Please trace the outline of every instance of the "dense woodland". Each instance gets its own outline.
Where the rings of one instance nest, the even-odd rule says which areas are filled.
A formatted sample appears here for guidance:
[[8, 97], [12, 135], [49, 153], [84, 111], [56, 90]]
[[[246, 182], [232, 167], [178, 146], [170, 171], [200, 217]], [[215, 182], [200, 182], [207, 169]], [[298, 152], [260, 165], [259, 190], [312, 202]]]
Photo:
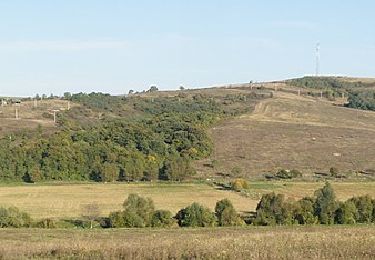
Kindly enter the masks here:
[[197, 93], [192, 95], [181, 92], [177, 97], [150, 97], [144, 96], [116, 97], [100, 93], [92, 93], [66, 94], [65, 98], [81, 105], [61, 114], [58, 119], [59, 127], [56, 133], [46, 136], [41, 127], [34, 131], [15, 134], [7, 136], [0, 140], [0, 179], [4, 181], [15, 181], [36, 182], [46, 180], [73, 180], [114, 181], [133, 181], [161, 179], [166, 180], [181, 180], [193, 176], [195, 172], [190, 163], [191, 161], [209, 156], [212, 150], [212, 143], [206, 132], [207, 127], [224, 118], [238, 115], [251, 110], [257, 97], [254, 93], [240, 94], [229, 94], [225, 96], [218, 97]]

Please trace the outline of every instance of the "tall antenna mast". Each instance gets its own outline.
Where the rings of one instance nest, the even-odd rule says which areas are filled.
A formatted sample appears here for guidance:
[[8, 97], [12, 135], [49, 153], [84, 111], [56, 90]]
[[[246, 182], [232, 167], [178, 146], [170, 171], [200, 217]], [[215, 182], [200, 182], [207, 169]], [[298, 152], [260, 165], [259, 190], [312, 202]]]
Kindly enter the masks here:
[[318, 77], [320, 73], [320, 43], [318, 42], [316, 46], [316, 76]]

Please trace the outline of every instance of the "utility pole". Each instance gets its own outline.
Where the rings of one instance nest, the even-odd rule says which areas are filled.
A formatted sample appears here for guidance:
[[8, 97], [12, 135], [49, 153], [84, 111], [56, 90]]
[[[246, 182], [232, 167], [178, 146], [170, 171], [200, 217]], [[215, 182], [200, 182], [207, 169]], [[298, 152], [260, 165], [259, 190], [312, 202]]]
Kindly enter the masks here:
[[19, 112], [17, 107], [16, 109], [16, 118], [18, 121], [19, 117]]
[[55, 124], [56, 122], [56, 113], [60, 111], [58, 110], [52, 110], [53, 114], [53, 120]]
[[35, 97], [34, 102], [34, 107], [37, 108], [38, 107], [37, 100]]
[[320, 43], [317, 43], [316, 48], [316, 72], [315, 70], [316, 77], [318, 77], [320, 73]]
[[67, 110], [70, 110], [70, 101], [68, 101], [67, 106]]

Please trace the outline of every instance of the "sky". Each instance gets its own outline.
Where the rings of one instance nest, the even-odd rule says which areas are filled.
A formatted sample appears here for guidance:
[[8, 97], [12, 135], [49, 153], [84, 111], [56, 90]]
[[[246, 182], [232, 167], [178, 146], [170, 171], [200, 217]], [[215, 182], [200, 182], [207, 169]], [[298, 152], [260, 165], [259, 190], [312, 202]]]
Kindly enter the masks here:
[[162, 89], [177, 89], [181, 86], [188, 88], [204, 87], [230, 83], [277, 80], [314, 74], [315, 70], [315, 47], [318, 41], [321, 45], [320, 74], [367, 77], [375, 77], [375, 0], [317, 0], [313, 1], [301, 0], [265, 1], [239, 0], [136, 0], [0, 0], [0, 96], [32, 96], [38, 93], [61, 95], [65, 92], [87, 92], [98, 91], [115, 94], [123, 94], [132, 89], [138, 91], [148, 89], [152, 84]]

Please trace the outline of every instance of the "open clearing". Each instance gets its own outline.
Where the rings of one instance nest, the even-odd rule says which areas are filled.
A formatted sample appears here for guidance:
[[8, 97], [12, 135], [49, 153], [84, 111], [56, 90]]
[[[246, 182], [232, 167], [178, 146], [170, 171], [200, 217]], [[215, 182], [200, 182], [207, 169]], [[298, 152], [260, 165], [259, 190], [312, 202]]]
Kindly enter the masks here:
[[[10, 104], [6, 106], [0, 108], [0, 137], [6, 134], [18, 132], [24, 130], [35, 130], [39, 125], [48, 132], [54, 131], [55, 125], [53, 121], [53, 110], [65, 111], [68, 108], [68, 101], [64, 100], [52, 99], [54, 100], [48, 100], [38, 101], [36, 108], [34, 101], [25, 101], [19, 104]], [[73, 107], [78, 106], [77, 104], [70, 102], [69, 107]], [[16, 119], [16, 110], [18, 110], [19, 119]]]
[[[30, 213], [33, 218], [76, 218], [81, 216], [81, 208], [82, 204], [97, 202], [100, 206], [103, 216], [107, 216], [110, 211], [121, 210], [123, 202], [130, 193], [136, 193], [146, 197], [151, 197], [155, 203], [155, 207], [159, 209], [166, 209], [175, 213], [182, 208], [187, 206], [193, 202], [198, 202], [208, 207], [213, 210], [216, 202], [224, 198], [230, 199], [233, 203], [236, 209], [240, 212], [254, 211], [257, 204], [262, 194], [271, 192], [273, 191], [284, 194], [291, 199], [299, 199], [305, 196], [312, 196], [315, 190], [320, 188], [325, 184], [322, 182], [251, 182], [249, 191], [250, 197], [245, 197], [236, 192], [219, 190], [205, 184], [173, 184], [153, 183], [125, 184], [121, 183], [93, 184], [48, 184], [38, 185], [4, 186], [0, 186], [0, 206], [15, 206], [25, 211]], [[338, 183], [332, 183], [339, 200], [344, 200], [353, 196], [369, 194], [370, 196], [375, 197], [375, 182], [364, 182]]]
[[[208, 159], [200, 161], [197, 165], [198, 171], [202, 173], [208, 172], [212, 176], [217, 172], [229, 173], [235, 167], [240, 167], [245, 176], [258, 176], [266, 172], [272, 172], [280, 168], [301, 170], [305, 173], [322, 172], [328, 172], [331, 167], [335, 167], [343, 171], [375, 169], [375, 113], [371, 112], [337, 107], [326, 101], [279, 92], [275, 92], [275, 97], [258, 103], [253, 113], [244, 115], [238, 118], [224, 122], [212, 128], [211, 133], [215, 146], [213, 155]], [[217, 160], [217, 166], [215, 170], [203, 166], [213, 159]]]
[[315, 227], [273, 227], [269, 228], [255, 227], [244, 228], [188, 229], [172, 229], [168, 230], [160, 229], [141, 229], [89, 230], [50, 230], [26, 229], [0, 230], [0, 258], [5, 259], [41, 258], [78, 259], [375, 259], [375, 226], [357, 226], [353, 227], [339, 226], [330, 227], [317, 226]]

